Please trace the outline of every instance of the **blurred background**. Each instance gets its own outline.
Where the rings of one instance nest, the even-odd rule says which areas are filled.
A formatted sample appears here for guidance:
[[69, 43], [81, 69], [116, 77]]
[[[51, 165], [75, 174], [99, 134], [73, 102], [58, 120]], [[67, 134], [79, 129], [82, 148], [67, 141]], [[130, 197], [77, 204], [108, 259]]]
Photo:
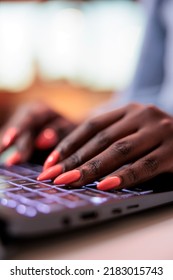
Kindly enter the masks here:
[[37, 99], [40, 99], [46, 102], [56, 109], [75, 120], [84, 118], [91, 109], [109, 99], [114, 92], [119, 94], [128, 87], [133, 77], [140, 50], [142, 40], [145, 28], [146, 18], [145, 10], [139, 1], [125, 0], [65, 1], [52, 0], [48, 1], [0, 1], [0, 96], [1, 122], [19, 105], [25, 102]]

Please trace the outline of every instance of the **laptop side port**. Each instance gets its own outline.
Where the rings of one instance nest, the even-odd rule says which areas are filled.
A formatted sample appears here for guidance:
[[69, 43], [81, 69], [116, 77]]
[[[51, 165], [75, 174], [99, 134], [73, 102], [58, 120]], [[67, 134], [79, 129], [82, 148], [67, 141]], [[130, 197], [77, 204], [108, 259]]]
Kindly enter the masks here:
[[112, 209], [112, 214], [117, 215], [122, 213], [122, 210], [119, 208], [114, 208], [116, 209]]
[[62, 224], [65, 226], [69, 226], [71, 222], [70, 218], [66, 217], [64, 217], [62, 221]]
[[135, 205], [131, 205], [127, 206], [127, 209], [131, 209], [138, 208], [140, 206], [137, 204], [133, 204]]
[[88, 212], [82, 213], [80, 216], [81, 219], [86, 220], [90, 220], [94, 219], [98, 217], [98, 213], [94, 211], [90, 211]]

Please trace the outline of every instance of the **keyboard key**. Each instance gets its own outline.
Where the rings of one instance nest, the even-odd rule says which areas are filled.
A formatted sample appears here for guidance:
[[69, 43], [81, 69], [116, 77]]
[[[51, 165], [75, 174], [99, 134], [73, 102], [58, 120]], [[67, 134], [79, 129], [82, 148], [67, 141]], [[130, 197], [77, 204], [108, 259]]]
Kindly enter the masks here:
[[33, 190], [37, 190], [48, 189], [48, 186], [42, 183], [34, 183], [30, 184], [27, 184], [22, 187], [31, 191]]
[[104, 192], [96, 191], [92, 189], [86, 188], [87, 189], [83, 189], [78, 192], [79, 195], [85, 196], [87, 200], [94, 204], [99, 204], [104, 202], [108, 200], [110, 200], [111, 197], [105, 193]]
[[14, 165], [9, 167], [5, 166], [1, 166], [1, 168], [5, 169], [5, 171], [9, 171], [10, 172], [15, 173], [22, 176], [27, 176], [32, 174], [33, 175], [37, 173], [37, 172], [30, 169], [27, 169], [20, 166], [16, 166]]
[[[34, 181], [39, 182], [37, 179], [38, 175], [38, 174], [34, 175], [31, 175], [27, 176], [28, 179]], [[50, 180], [43, 180], [40, 182], [46, 183], [48, 183], [50, 185], [52, 181]]]
[[20, 190], [10, 191], [5, 193], [5, 198], [10, 198], [18, 202], [23, 202], [24, 204], [25, 199], [25, 195], [31, 194], [29, 193], [23, 192], [26, 190], [18, 189]]
[[11, 180], [15, 179], [14, 180], [18, 178], [16, 176], [8, 175], [3, 174], [5, 175], [0, 174], [0, 181], [7, 181]]
[[12, 184], [7, 182], [2, 182], [4, 183], [0, 183], [0, 192], [3, 191], [3, 192], [7, 190], [9, 191], [10, 189], [13, 190], [11, 189], [16, 189], [20, 188]]
[[10, 194], [15, 195], [27, 195], [31, 193], [29, 191], [22, 188], [17, 188], [19, 189], [16, 189], [8, 191], [9, 196]]
[[37, 215], [37, 211], [34, 207], [28, 206], [22, 204], [18, 204], [20, 205], [17, 205], [16, 210], [18, 213], [29, 217], [33, 217]]
[[39, 193], [41, 191], [41, 193], [49, 195], [59, 194], [63, 194], [63, 191], [60, 189], [51, 188], [44, 190], [39, 190]]
[[43, 194], [45, 197], [51, 200], [53, 200], [67, 207], [71, 208], [82, 204], [86, 204], [86, 201], [73, 193], [65, 193], [61, 191], [63, 190], [53, 189], [54, 188], [46, 190], [39, 191], [39, 193]]
[[54, 183], [54, 186], [60, 189], [62, 189], [66, 191], [70, 190], [74, 190], [72, 191], [77, 190], [80, 188], [75, 188], [69, 185], [55, 185]]
[[0, 175], [14, 175], [14, 174], [6, 170], [8, 169], [6, 167], [5, 170], [1, 168], [3, 167], [0, 167]]
[[138, 194], [136, 194], [132, 192], [125, 192], [120, 190], [112, 189], [114, 190], [110, 190], [109, 193], [110, 194], [114, 196], [112, 197], [119, 199], [123, 199], [136, 196]]
[[[12, 197], [15, 197], [15, 195], [7, 191], [2, 192], [4, 191], [0, 191], [0, 200], [4, 198], [8, 198], [12, 199], [10, 198], [15, 199]], [[16, 188], [15, 190], [19, 190], [19, 187], [18, 189]], [[11, 190], [10, 189], [10, 191], [11, 191]]]
[[85, 205], [89, 204], [88, 203], [88, 202], [84, 200], [82, 201], [71, 201], [66, 199], [60, 198], [59, 197], [57, 202], [61, 204], [63, 206], [67, 208], [75, 208]]
[[133, 190], [127, 189], [122, 189], [122, 192], [125, 193], [131, 194], [134, 195], [138, 195], [136, 196], [140, 195], [140, 192], [137, 192]]
[[60, 196], [60, 198], [70, 202], [83, 202], [81, 203], [85, 202], [86, 204], [86, 200], [83, 200], [85, 199], [81, 197], [76, 194], [72, 193], [68, 193], [66, 194], [62, 194], [64, 195]]
[[38, 211], [46, 214], [52, 212], [56, 211], [60, 211], [65, 208], [60, 204], [52, 200], [45, 198], [44, 199], [40, 199], [36, 206], [36, 207]]
[[16, 208], [17, 204], [17, 202], [16, 201], [11, 199], [4, 198], [0, 200], [0, 204], [7, 207], [12, 208]]
[[24, 179], [20, 178], [21, 179], [16, 179], [12, 181], [10, 180], [12, 183], [19, 185], [25, 185], [33, 183], [32, 182], [32, 181], [28, 179]]
[[40, 194], [35, 192], [36, 193], [27, 193], [24, 195], [22, 195], [22, 197], [30, 200], [35, 200], [36, 201], [40, 199], [43, 199], [45, 197]]
[[145, 194], [153, 193], [153, 189], [148, 189], [136, 187], [135, 187], [131, 190], [133, 191], [140, 194], [140, 195]]
[[16, 194], [8, 193], [8, 196], [12, 198], [16, 201], [23, 203], [21, 204], [31, 205], [31, 206], [35, 205], [35, 202], [33, 201], [37, 201], [36, 202], [40, 199], [43, 199], [44, 197], [38, 194], [34, 193], [22, 193]]
[[29, 205], [34, 207], [38, 209], [38, 211], [46, 213], [57, 210], [59, 211], [60, 210], [63, 208], [62, 203], [59, 202], [52, 199], [47, 199], [41, 195], [35, 193], [34, 195], [32, 192], [32, 195], [24, 196], [26, 197], [22, 196], [19, 199], [20, 202], [25, 205]]

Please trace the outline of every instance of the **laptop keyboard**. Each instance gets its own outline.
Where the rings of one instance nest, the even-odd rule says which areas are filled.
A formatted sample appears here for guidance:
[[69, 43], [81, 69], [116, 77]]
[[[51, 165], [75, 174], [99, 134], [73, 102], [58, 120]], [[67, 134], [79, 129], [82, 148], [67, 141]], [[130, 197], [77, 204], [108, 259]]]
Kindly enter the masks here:
[[74, 189], [69, 186], [61, 185], [56, 185], [50, 180], [39, 182], [36, 179], [41, 171], [43, 167], [35, 165], [26, 164], [21, 166], [14, 166], [8, 167], [0, 166], [0, 205], [3, 205], [4, 207], [13, 208], [19, 214], [24, 215], [29, 217], [33, 217], [41, 213], [47, 214], [51, 212], [60, 211], [65, 208], [74, 208], [83, 206], [88, 205], [98, 205], [106, 202], [111, 200], [128, 198], [133, 196], [137, 196], [150, 193], [153, 191], [151, 190], [144, 191], [138, 188], [131, 190], [123, 189], [119, 191], [113, 190], [109, 192], [105, 192], [97, 190], [96, 186], [98, 182], [94, 182], [93, 184], [89, 184], [79, 189]]

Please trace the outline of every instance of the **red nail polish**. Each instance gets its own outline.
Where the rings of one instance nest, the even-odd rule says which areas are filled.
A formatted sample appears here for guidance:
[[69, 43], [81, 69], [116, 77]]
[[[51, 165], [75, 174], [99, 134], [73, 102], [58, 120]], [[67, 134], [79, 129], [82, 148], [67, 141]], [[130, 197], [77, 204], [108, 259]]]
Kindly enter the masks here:
[[57, 177], [54, 181], [54, 183], [59, 185], [64, 184], [69, 184], [75, 182], [79, 180], [81, 176], [81, 174], [79, 170], [71, 170], [73, 171], [69, 171]]
[[52, 147], [56, 145], [58, 141], [58, 137], [55, 131], [56, 130], [50, 129], [52, 128], [48, 128], [44, 130], [38, 135], [38, 136], [35, 141], [35, 144], [37, 148], [42, 149], [47, 149]]
[[37, 180], [42, 181], [40, 180], [45, 180], [54, 178], [62, 173], [62, 166], [60, 165], [56, 165], [54, 166], [49, 168], [43, 172], [38, 176]]
[[17, 128], [13, 127], [15, 128], [11, 127], [13, 128], [9, 128], [5, 133], [2, 139], [2, 144], [4, 147], [8, 147], [14, 140], [17, 135], [18, 131]]
[[9, 157], [5, 163], [5, 165], [9, 166], [20, 163], [21, 161], [21, 154], [18, 152], [14, 153], [10, 158]]
[[121, 179], [119, 177], [115, 176], [114, 177], [110, 177], [105, 179], [102, 181], [97, 185], [97, 189], [102, 190], [107, 190], [118, 187], [121, 183]]
[[54, 150], [48, 157], [44, 164], [43, 169], [44, 170], [45, 170], [57, 163], [60, 156], [59, 152], [56, 150]]

